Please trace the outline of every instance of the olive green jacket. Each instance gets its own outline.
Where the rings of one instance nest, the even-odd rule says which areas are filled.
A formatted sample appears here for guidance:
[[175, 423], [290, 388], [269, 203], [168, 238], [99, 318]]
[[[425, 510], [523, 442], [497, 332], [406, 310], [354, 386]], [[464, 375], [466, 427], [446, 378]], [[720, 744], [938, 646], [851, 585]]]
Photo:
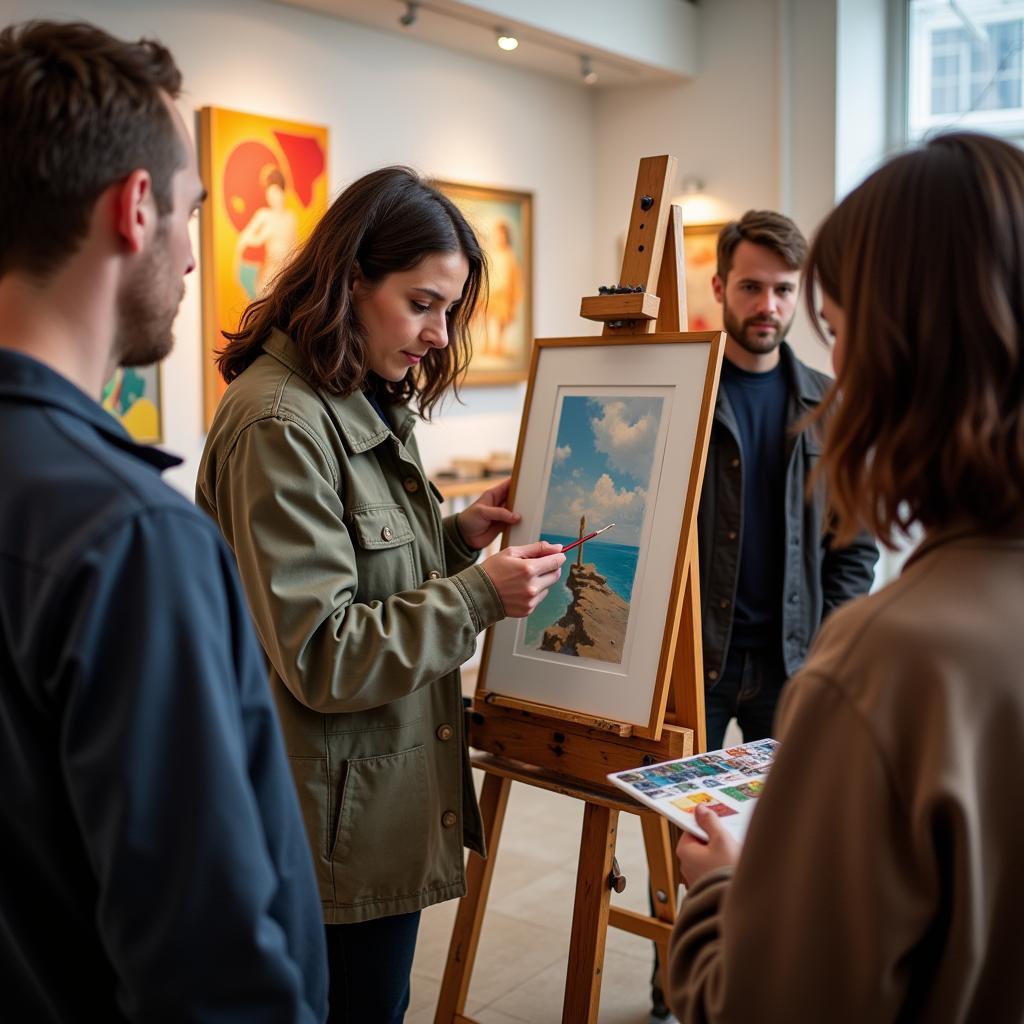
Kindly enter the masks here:
[[216, 520], [236, 557], [269, 670], [316, 868], [326, 923], [345, 923], [408, 912], [464, 894], [463, 844], [483, 853], [483, 839], [464, 735], [459, 666], [472, 655], [478, 633], [504, 616], [500, 598], [451, 518], [441, 519], [438, 494], [424, 475], [413, 435], [414, 415], [402, 406], [389, 411], [394, 421], [386, 426], [361, 392], [339, 398], [311, 384], [296, 346], [284, 334], [274, 331], [257, 360], [229, 387], [213, 421], [199, 472], [196, 502]]

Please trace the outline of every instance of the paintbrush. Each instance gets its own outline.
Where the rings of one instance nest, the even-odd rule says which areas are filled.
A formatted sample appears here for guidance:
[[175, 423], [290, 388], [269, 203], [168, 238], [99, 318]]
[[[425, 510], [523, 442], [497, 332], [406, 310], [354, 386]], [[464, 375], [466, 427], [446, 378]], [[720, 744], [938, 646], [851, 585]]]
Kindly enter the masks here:
[[563, 547], [562, 552], [563, 554], [585, 542], [614, 527], [616, 523], [612, 523], [587, 535]]

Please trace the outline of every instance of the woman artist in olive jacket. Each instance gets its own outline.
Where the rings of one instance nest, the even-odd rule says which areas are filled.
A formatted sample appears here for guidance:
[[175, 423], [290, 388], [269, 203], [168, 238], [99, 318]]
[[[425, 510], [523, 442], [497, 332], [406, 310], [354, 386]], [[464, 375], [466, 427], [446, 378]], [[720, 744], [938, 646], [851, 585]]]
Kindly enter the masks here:
[[230, 385], [214, 419], [200, 469], [196, 501], [216, 519], [236, 557], [265, 653], [319, 881], [328, 938], [331, 1021], [400, 1022], [409, 997], [409, 975], [420, 909], [464, 894], [463, 845], [483, 853], [483, 839], [465, 743], [458, 667], [473, 653], [478, 633], [505, 616], [526, 616], [558, 578], [563, 559], [558, 546], [541, 543], [503, 550], [474, 566], [478, 552], [519, 516], [504, 508], [508, 483], [497, 485], [456, 516], [441, 517], [439, 496], [423, 472], [413, 433], [415, 412], [427, 417], [460, 376], [469, 358], [467, 324], [484, 286], [484, 258], [473, 232], [453, 203], [406, 168], [390, 167], [368, 174], [342, 193], [267, 294], [250, 305], [218, 362]]

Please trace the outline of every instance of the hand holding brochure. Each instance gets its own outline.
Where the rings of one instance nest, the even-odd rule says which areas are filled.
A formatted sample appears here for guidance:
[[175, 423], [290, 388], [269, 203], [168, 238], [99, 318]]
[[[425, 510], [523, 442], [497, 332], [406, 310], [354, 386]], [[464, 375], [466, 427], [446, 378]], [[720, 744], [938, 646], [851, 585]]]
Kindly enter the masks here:
[[728, 832], [738, 841], [742, 840], [778, 746], [776, 740], [764, 739], [745, 744], [608, 775], [609, 780], [638, 801], [663, 814], [680, 827], [706, 841], [707, 835], [694, 821], [694, 809], [702, 803], [717, 814]]

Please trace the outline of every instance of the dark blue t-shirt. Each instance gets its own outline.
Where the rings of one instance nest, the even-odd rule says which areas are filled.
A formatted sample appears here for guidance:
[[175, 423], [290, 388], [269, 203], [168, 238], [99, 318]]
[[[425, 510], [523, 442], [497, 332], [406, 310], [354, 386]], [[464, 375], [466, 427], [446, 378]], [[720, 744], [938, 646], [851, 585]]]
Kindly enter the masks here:
[[738, 425], [741, 456], [743, 501], [741, 547], [731, 646], [742, 648], [767, 647], [778, 639], [784, 569], [784, 544], [785, 430], [788, 389], [781, 363], [768, 372], [747, 372], [725, 359], [723, 363], [721, 382]]

